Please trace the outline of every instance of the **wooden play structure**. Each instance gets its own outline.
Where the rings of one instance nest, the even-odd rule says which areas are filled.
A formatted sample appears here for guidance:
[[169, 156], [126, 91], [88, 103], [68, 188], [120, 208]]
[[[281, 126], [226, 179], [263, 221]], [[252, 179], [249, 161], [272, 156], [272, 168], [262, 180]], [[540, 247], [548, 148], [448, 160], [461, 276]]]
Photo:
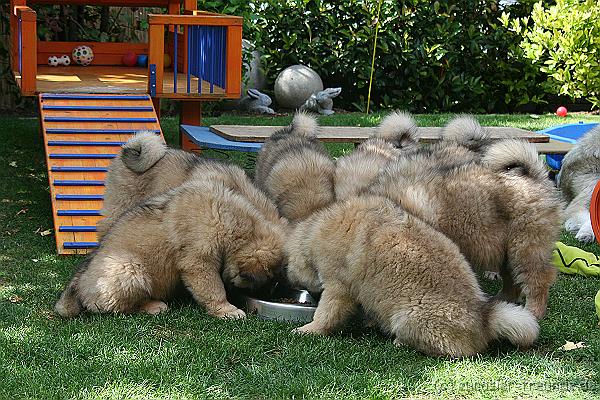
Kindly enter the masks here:
[[[201, 125], [201, 102], [239, 98], [241, 93], [242, 37], [242, 18], [198, 11], [195, 0], [61, 0], [11, 0], [10, 16], [12, 68], [22, 93], [27, 96], [38, 96], [40, 117], [47, 162], [54, 220], [57, 249], [60, 254], [84, 254], [96, 247], [96, 224], [100, 218], [107, 168], [126, 140], [137, 131], [149, 130], [162, 135], [158, 119], [161, 98], [181, 100], [180, 123], [192, 126]], [[166, 14], [149, 14], [149, 43], [44, 42], [38, 40], [36, 14], [28, 5], [32, 3], [137, 7], [162, 7]], [[51, 67], [46, 64], [49, 56], [71, 55], [72, 48], [85, 44], [94, 51], [94, 61], [87, 67], [76, 65]], [[148, 67], [126, 67], [122, 65], [122, 56], [129, 52], [148, 55]], [[171, 67], [165, 67], [165, 54], [173, 61]], [[192, 144], [183, 140], [182, 147], [189, 150]]]

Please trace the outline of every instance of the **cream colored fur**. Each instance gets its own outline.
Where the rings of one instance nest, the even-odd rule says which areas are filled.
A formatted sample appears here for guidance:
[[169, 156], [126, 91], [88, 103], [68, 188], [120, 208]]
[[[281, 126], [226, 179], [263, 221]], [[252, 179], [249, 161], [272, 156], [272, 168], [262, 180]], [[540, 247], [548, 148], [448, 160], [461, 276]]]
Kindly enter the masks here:
[[290, 126], [278, 131], [266, 140], [258, 155], [255, 178], [256, 183], [276, 205], [282, 216], [293, 222], [303, 220], [314, 212], [332, 203], [335, 199], [334, 184], [335, 164], [326, 150], [316, 138], [317, 120], [307, 114], [297, 113]]
[[[561, 220], [561, 204], [556, 190], [541, 171], [542, 167], [535, 152], [530, 149], [530, 143], [511, 141], [494, 143], [484, 155], [481, 162], [445, 163], [436, 151], [423, 151], [404, 156], [389, 165], [370, 190], [391, 199], [402, 208], [427, 222], [456, 242], [461, 251], [473, 266], [483, 270], [499, 271], [503, 279], [502, 298], [516, 303], [522, 294], [527, 298], [526, 307], [540, 319], [545, 313], [549, 288], [556, 278], [556, 271], [550, 261], [553, 245], [559, 236]], [[442, 143], [437, 149], [442, 152], [446, 149]]]
[[[177, 286], [182, 282], [189, 290], [197, 302], [206, 308], [209, 314], [223, 318], [243, 318], [246, 313], [226, 301], [225, 284], [241, 288], [261, 286], [274, 276], [284, 260], [283, 249], [286, 225], [284, 220], [273, 220], [256, 207], [253, 200], [240, 191], [234, 190], [217, 177], [213, 179], [207, 177], [201, 181], [192, 181], [163, 194], [152, 197], [123, 214], [103, 237], [99, 249], [84, 262], [63, 293], [55, 308], [56, 312], [64, 317], [75, 316], [82, 311], [131, 313], [141, 311], [153, 313], [164, 311]], [[237, 186], [246, 186], [241, 181]]]
[[286, 244], [288, 259], [287, 275], [291, 282], [314, 291], [322, 289], [322, 295], [312, 322], [296, 330], [300, 333], [330, 334], [343, 328], [344, 324], [359, 307], [385, 331], [394, 336], [396, 345], [409, 345], [429, 355], [461, 357], [483, 352], [491, 340], [503, 337], [520, 346], [529, 346], [537, 339], [538, 327], [535, 317], [523, 308], [487, 298], [479, 287], [473, 272], [458, 248], [451, 240], [422, 221], [406, 212], [384, 197], [364, 195], [339, 202], [317, 213], [297, 225]]
[[169, 148], [164, 145], [161, 138], [153, 134], [141, 133], [129, 140], [115, 160], [111, 164], [107, 177], [102, 214], [105, 218], [98, 223], [98, 236], [101, 238], [118, 218], [129, 209], [151, 197], [175, 188], [187, 182], [200, 182], [217, 179], [233, 190], [241, 192], [245, 196], [272, 221], [279, 219], [278, 211], [274, 205], [263, 193], [256, 189], [243, 170], [236, 166], [203, 159], [196, 155], [185, 151]]

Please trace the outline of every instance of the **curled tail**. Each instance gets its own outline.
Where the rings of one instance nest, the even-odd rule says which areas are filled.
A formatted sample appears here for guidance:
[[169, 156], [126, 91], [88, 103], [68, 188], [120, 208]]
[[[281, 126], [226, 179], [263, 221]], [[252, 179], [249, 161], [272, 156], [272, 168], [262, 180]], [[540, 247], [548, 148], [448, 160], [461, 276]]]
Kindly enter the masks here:
[[395, 147], [402, 148], [408, 145], [417, 143], [419, 139], [417, 124], [410, 114], [403, 112], [393, 112], [383, 119], [383, 120], [377, 128], [373, 137], [379, 138], [392, 143]]
[[145, 172], [150, 168], [165, 155], [167, 148], [161, 137], [149, 131], [144, 131], [138, 133], [125, 144], [121, 151], [120, 157], [125, 166], [135, 172]]
[[482, 158], [482, 164], [488, 168], [496, 172], [501, 172], [526, 176], [538, 180], [543, 180], [547, 179], [547, 172], [542, 161], [538, 158], [538, 154], [534, 145], [524, 140], [514, 139], [503, 139], [491, 143], [487, 148]]
[[459, 115], [451, 120], [442, 130], [442, 139], [456, 142], [461, 145], [473, 149], [477, 149], [482, 141], [489, 139], [489, 134], [477, 121], [473, 116], [467, 115]]
[[514, 345], [522, 347], [531, 347], [539, 335], [539, 325], [534, 315], [529, 311], [521, 306], [502, 301], [490, 300], [489, 304], [488, 327], [491, 337], [495, 339], [504, 338], [508, 340]]
[[302, 136], [308, 138], [316, 138], [318, 125], [316, 117], [310, 114], [303, 112], [299, 112], [295, 114], [295, 115], [290, 126], [290, 133], [295, 135]]

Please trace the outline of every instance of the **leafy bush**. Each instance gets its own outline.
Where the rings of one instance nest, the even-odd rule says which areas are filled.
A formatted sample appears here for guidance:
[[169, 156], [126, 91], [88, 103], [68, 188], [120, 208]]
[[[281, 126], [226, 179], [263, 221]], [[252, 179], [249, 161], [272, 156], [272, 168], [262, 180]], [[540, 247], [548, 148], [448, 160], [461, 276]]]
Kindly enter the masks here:
[[[424, 112], [439, 111], [506, 111], [518, 105], [543, 101], [543, 93], [539, 93], [539, 83], [543, 80], [539, 73], [524, 56], [519, 44], [522, 37], [501, 25], [499, 18], [502, 13], [495, 0], [424, 1], [420, 0], [382, 0], [379, 35], [372, 95], [372, 107], [395, 107]], [[265, 71], [271, 86], [279, 72], [287, 66], [298, 63], [310, 66], [320, 74], [326, 86], [341, 86], [344, 90], [335, 105], [361, 109], [365, 107], [370, 70], [378, 0], [272, 0], [250, 1], [232, 0], [227, 2], [215, 1], [199, 1], [199, 8], [237, 14], [245, 17], [245, 36], [251, 39], [262, 52]], [[531, 10], [531, 4], [526, 1], [509, 7], [510, 12], [526, 16]]]
[[525, 38], [521, 44], [525, 57], [533, 61], [547, 76], [546, 88], [555, 94], [568, 96], [574, 99], [586, 98], [596, 108], [600, 106], [600, 0], [557, 0], [556, 4], [546, 8], [541, 1], [534, 5], [530, 22], [529, 18], [517, 18], [510, 21], [508, 15], [503, 15], [503, 25]]

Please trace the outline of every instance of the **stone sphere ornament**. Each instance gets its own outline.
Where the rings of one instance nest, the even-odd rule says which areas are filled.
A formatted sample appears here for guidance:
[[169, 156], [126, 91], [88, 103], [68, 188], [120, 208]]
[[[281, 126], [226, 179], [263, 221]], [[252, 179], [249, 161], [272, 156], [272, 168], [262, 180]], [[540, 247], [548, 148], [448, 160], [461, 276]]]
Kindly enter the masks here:
[[89, 66], [93, 60], [94, 56], [92, 49], [88, 46], [82, 45], [83, 46], [78, 46], [73, 49], [72, 53], [72, 57], [75, 62], [76, 63], [83, 66]]
[[278, 105], [283, 108], [296, 109], [300, 107], [309, 99], [312, 94], [323, 91], [323, 82], [317, 73], [312, 69], [303, 65], [294, 65], [287, 68], [280, 73], [276, 79], [274, 86], [274, 92]]

